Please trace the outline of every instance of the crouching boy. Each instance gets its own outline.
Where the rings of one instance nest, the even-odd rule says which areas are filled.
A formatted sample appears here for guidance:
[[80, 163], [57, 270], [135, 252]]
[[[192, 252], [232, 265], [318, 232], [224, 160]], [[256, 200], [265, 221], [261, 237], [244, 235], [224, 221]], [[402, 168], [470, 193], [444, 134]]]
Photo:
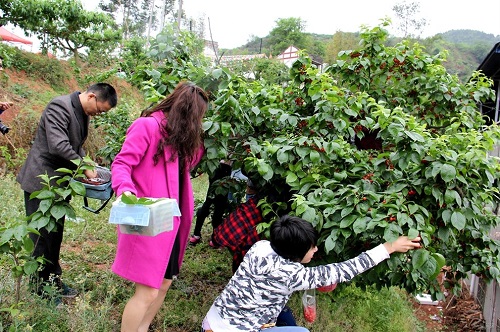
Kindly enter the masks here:
[[[202, 331], [220, 332], [239, 331], [260, 331], [263, 327], [272, 326], [277, 317], [288, 301], [293, 292], [302, 290], [311, 289], [351, 280], [355, 276], [373, 267], [389, 257], [394, 252], [406, 252], [412, 249], [420, 248], [420, 237], [410, 240], [407, 236], [402, 236], [392, 243], [387, 242], [365, 252], [354, 258], [344, 262], [311, 267], [306, 267], [302, 265], [310, 262], [317, 249], [318, 234], [310, 223], [301, 218], [285, 215], [271, 225], [270, 236], [270, 241], [262, 240], [255, 243], [245, 256], [241, 264], [222, 292], [215, 300], [202, 323]], [[275, 326], [264, 330], [268, 332], [307, 332], [308, 330], [302, 327]]]

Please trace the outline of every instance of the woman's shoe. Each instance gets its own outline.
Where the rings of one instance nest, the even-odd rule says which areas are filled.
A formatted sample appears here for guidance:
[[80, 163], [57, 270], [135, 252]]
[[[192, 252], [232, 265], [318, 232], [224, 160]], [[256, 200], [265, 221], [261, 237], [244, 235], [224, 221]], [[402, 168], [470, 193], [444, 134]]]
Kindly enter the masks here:
[[209, 242], [209, 246], [214, 249], [218, 249], [221, 247], [217, 245], [211, 240]]
[[201, 236], [193, 235], [189, 238], [189, 241], [190, 245], [196, 245], [201, 242]]

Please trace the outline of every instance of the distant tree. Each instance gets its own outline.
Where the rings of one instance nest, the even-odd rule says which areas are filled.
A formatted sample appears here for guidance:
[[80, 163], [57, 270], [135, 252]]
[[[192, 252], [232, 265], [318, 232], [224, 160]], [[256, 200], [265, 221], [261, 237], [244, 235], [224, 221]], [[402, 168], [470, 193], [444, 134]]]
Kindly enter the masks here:
[[349, 50], [355, 49], [358, 45], [360, 39], [358, 33], [354, 33], [337, 31], [333, 36], [330, 41], [328, 41], [326, 45], [325, 58], [324, 57], [325, 62], [330, 64], [334, 63], [337, 59], [340, 51]]
[[256, 79], [262, 79], [271, 84], [282, 84], [289, 79], [289, 68], [282, 62], [276, 59], [258, 58], [254, 60], [255, 66], [254, 74]]
[[310, 38], [310, 42], [308, 47], [307, 48], [307, 53], [311, 55], [311, 57], [320, 57], [323, 59], [326, 53], [326, 45], [324, 42]]
[[268, 39], [268, 44], [272, 55], [277, 55], [284, 51], [288, 46], [292, 45], [300, 49], [307, 49], [311, 45], [311, 41], [307, 34], [304, 31], [306, 24], [301, 18], [293, 18], [279, 19], [276, 22], [276, 27], [271, 30]]
[[166, 19], [167, 17], [168, 16], [174, 12], [174, 5], [176, 1], [174, 0], [163, 0], [162, 3], [162, 11], [160, 17], [160, 28], [162, 31], [165, 26], [165, 24], [168, 20]]
[[232, 61], [225, 65], [232, 72], [242, 76], [250, 80], [255, 80], [257, 81], [262, 80], [271, 84], [282, 84], [289, 78], [289, 68], [282, 62], [277, 59], [269, 58], [255, 58], [248, 60]]
[[404, 2], [394, 5], [392, 9], [396, 16], [398, 22], [397, 26], [397, 30], [401, 32], [403, 38], [418, 38], [427, 24], [426, 18], [418, 18], [417, 15], [420, 11], [420, 3], [416, 2]]
[[500, 38], [500, 35], [496, 35], [490, 34], [475, 30], [465, 29], [460, 29], [456, 30], [450, 30], [446, 32], [439, 34], [446, 40], [450, 42], [455, 43], [475, 44], [479, 42], [484, 42], [492, 46], [498, 42]]
[[108, 14], [88, 11], [84, 10], [80, 0], [13, 0], [9, 2], [0, 1], [0, 9], [1, 13], [0, 24], [9, 22], [36, 36], [42, 43], [42, 49], [44, 53], [51, 47], [72, 54], [76, 63], [80, 65], [80, 49], [87, 47], [92, 47], [98, 44], [102, 47], [103, 43], [108, 43], [110, 49], [114, 48], [113, 44], [119, 41], [121, 37], [121, 32], [116, 26], [113, 20]]
[[[163, 24], [168, 21], [167, 17], [172, 17], [175, 0], [162, 0], [160, 5], [153, 6], [153, 0], [100, 0], [99, 8], [113, 16], [116, 20], [121, 16], [121, 26], [123, 30], [123, 34], [124, 39], [128, 39], [132, 37], [143, 37], [149, 29], [153, 29], [162, 28]], [[148, 26], [151, 21], [151, 27]], [[158, 0], [154, 1], [158, 4]]]
[[119, 55], [120, 61], [116, 64], [120, 73], [124, 76], [128, 78], [141, 66], [151, 64], [151, 59], [147, 55], [147, 39], [143, 37], [135, 37], [124, 41], [120, 49]]
[[[206, 22], [205, 15], [202, 15], [197, 18], [193, 17], [185, 17], [184, 15], [182, 22], [182, 28], [192, 33], [198, 38], [204, 40], [211, 40], [210, 36], [206, 36]], [[170, 21], [171, 24], [174, 21]]]
[[262, 38], [255, 35], [250, 35], [247, 41], [246, 48], [248, 52], [248, 54], [259, 54], [263, 53], [263, 46], [264, 46]]

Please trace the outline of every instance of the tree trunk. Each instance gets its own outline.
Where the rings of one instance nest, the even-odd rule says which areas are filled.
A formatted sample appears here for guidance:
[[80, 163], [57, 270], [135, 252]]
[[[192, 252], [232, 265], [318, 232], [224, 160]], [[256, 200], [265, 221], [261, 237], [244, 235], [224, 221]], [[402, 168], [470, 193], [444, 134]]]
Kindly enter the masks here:
[[71, 50], [73, 53], [75, 64], [78, 66], [76, 67], [81, 67], [81, 60], [79, 56], [78, 50], [76, 48]]

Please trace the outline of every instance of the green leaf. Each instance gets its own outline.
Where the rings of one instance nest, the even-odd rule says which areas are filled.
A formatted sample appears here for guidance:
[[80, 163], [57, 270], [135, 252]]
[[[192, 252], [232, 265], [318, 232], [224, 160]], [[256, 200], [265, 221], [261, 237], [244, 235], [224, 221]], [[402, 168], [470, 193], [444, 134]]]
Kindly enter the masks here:
[[32, 252], [34, 248], [34, 244], [30, 237], [29, 236], [25, 236], [23, 240], [23, 245], [24, 249], [28, 252]]
[[452, 211], [448, 209], [447, 209], [442, 212], [441, 216], [445, 224], [446, 224], [451, 221]]
[[466, 224], [466, 219], [464, 215], [460, 212], [456, 211], [452, 213], [451, 218], [451, 222], [454, 227], [458, 230], [463, 230]]
[[313, 150], [313, 151], [310, 152], [310, 158], [313, 163], [319, 163], [321, 159], [321, 157], [318, 151]]
[[346, 179], [347, 177], [348, 176], [346, 171], [341, 171], [343, 172], [334, 172], [334, 174], [333, 175], [335, 180], [340, 181]]
[[306, 220], [310, 222], [314, 221], [316, 218], [316, 210], [310, 207], [307, 207], [305, 211], [301, 216], [304, 220]]
[[288, 184], [292, 185], [294, 182], [298, 180], [298, 178], [296, 174], [292, 172], [288, 171], [290, 172], [287, 172], [286, 180], [287, 184]]
[[412, 228], [410, 229], [409, 229], [408, 233], [408, 237], [410, 240], [414, 239], [419, 236], [419, 231], [416, 229]]
[[416, 250], [415, 250], [412, 256], [412, 265], [414, 269], [418, 269], [423, 266], [425, 262], [429, 259], [430, 254], [429, 251], [428, 251], [424, 249], [418, 249]]
[[121, 202], [123, 202], [125, 204], [136, 204], [138, 199], [137, 198], [134, 194], [130, 194], [126, 195], [127, 194], [122, 194], [121, 197]]
[[145, 205], [149, 205], [154, 204], [157, 200], [152, 199], [144, 197], [140, 197], [142, 198], [138, 198], [136, 204]]
[[289, 153], [285, 150], [284, 149], [280, 149], [277, 153], [277, 159], [280, 164], [282, 164], [288, 162], [289, 158], [288, 157]]
[[446, 204], [451, 204], [456, 203], [459, 205], [461, 205], [462, 201], [460, 196], [457, 191], [453, 190], [447, 189], [444, 197]]
[[491, 275], [493, 279], [498, 279], [500, 276], [500, 271], [497, 267], [493, 266], [491, 266], [489, 270], [489, 272]]
[[342, 219], [340, 223], [340, 227], [342, 228], [346, 228], [350, 226], [357, 218], [357, 216], [355, 215], [348, 215], [348, 216]]
[[202, 127], [203, 131], [206, 131], [212, 127], [213, 123], [212, 121], [205, 121], [202, 123]]
[[438, 236], [442, 241], [447, 242], [449, 239], [451, 232], [450, 228], [439, 228], [438, 231]]
[[25, 263], [23, 267], [24, 273], [24, 274], [29, 275], [30, 275], [36, 272], [38, 268], [39, 265], [38, 262], [32, 260]]
[[221, 125], [221, 131], [223, 135], [228, 136], [231, 134], [231, 124], [226, 122], [222, 122]]
[[50, 213], [56, 220], [60, 220], [61, 218], [65, 216], [66, 210], [67, 209], [63, 206], [59, 205], [55, 205], [50, 209]]
[[272, 168], [263, 160], [259, 160], [258, 167], [257, 166], [259, 174], [266, 180], [269, 180], [273, 177], [274, 173]]
[[328, 253], [334, 249], [336, 240], [337, 239], [336, 232], [335, 235], [332, 233], [326, 238], [325, 243], [325, 249], [327, 253]]
[[39, 205], [39, 211], [40, 211], [44, 214], [49, 210], [52, 205], [52, 199], [45, 199], [41, 201]]
[[341, 212], [341, 217], [343, 218], [348, 215], [352, 213], [351, 212], [355, 209], [354, 208], [353, 206], [348, 206], [350, 207], [343, 208]]
[[13, 237], [14, 233], [14, 229], [7, 229], [1, 234], [0, 241], [0, 245], [2, 245], [8, 242]]
[[220, 124], [217, 122], [213, 122], [211, 127], [209, 131], [208, 132], [209, 135], [214, 135], [220, 128]]
[[425, 142], [425, 140], [420, 134], [413, 132], [409, 131], [405, 131], [405, 134], [414, 141], [423, 142]]
[[76, 219], [76, 215], [74, 209], [69, 205], [65, 207], [65, 211], [66, 217], [72, 219]]
[[398, 218], [397, 216], [398, 223], [400, 226], [409, 225], [407, 226], [412, 226], [414, 223], [412, 219], [407, 215], [409, 214], [403, 213], [398, 213]]
[[420, 272], [424, 275], [429, 277], [429, 279], [434, 279], [433, 276], [434, 275], [436, 270], [437, 270], [437, 265], [436, 261], [433, 256], [428, 256], [428, 258], [424, 263], [419, 269]]
[[437, 263], [437, 271], [436, 276], [438, 272], [439, 273], [442, 267], [445, 266], [446, 262], [446, 260], [444, 256], [439, 253], [433, 253], [432, 255], [436, 261]]
[[36, 198], [42, 200], [47, 199], [51, 199], [55, 197], [55, 195], [52, 191], [48, 190], [40, 190], [35, 197]]
[[403, 188], [407, 187], [407, 184], [405, 183], [393, 183], [386, 191], [386, 193], [396, 193], [400, 192]]
[[212, 71], [212, 76], [217, 79], [219, 79], [223, 74], [223, 70], [219, 68]]
[[416, 212], [419, 208], [419, 206], [415, 204], [411, 204], [407, 207], [409, 208], [409, 213], [411, 214], [415, 214]]
[[35, 221], [31, 222], [29, 226], [38, 229], [40, 229], [48, 225], [50, 221], [50, 218], [46, 216], [43, 215]]
[[304, 147], [296, 147], [295, 150], [298, 156], [303, 159], [309, 154], [309, 149]]
[[365, 231], [366, 231], [368, 222], [369, 221], [372, 219], [368, 217], [362, 217], [364, 218], [360, 218], [354, 222], [353, 227], [354, 232], [355, 234], [359, 234]]
[[446, 182], [450, 182], [456, 178], [456, 170], [454, 166], [447, 164], [443, 164], [440, 170], [441, 178]]
[[57, 169], [57, 172], [62, 173], [68, 174], [72, 175], [74, 171], [66, 168], [61, 168]]
[[391, 223], [384, 231], [384, 239], [389, 242], [392, 242], [396, 240], [402, 233], [402, 229], [397, 225], [393, 223]]
[[84, 196], [85, 196], [86, 192], [85, 186], [81, 182], [77, 181], [71, 181], [69, 184], [69, 185], [74, 192], [79, 195]]

